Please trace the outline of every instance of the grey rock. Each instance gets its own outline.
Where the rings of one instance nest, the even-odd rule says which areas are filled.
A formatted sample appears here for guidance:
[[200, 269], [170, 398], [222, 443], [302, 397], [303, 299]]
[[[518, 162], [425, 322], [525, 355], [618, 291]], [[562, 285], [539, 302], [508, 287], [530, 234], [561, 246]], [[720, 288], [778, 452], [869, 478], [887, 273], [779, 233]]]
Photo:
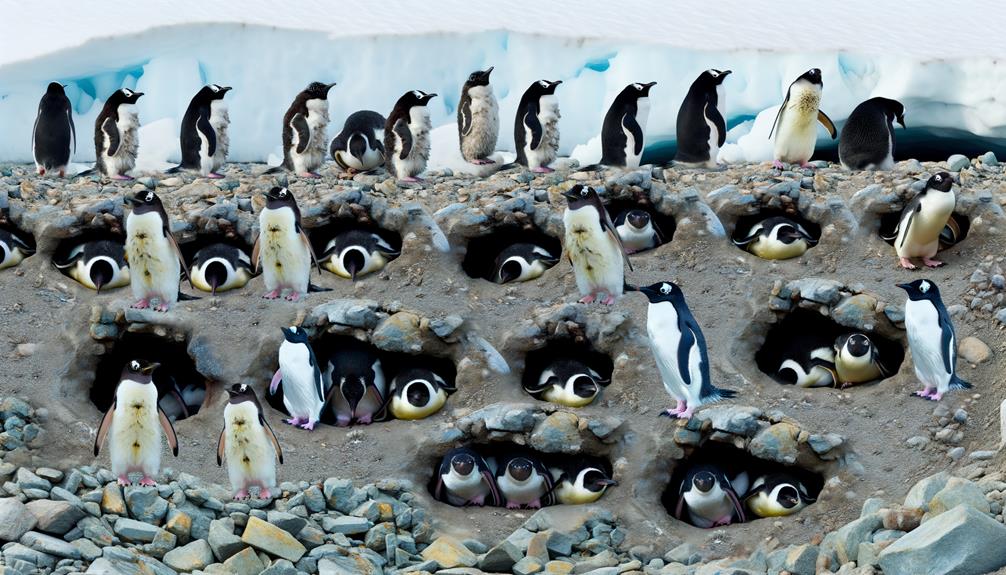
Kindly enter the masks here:
[[232, 519], [228, 518], [211, 521], [207, 540], [214, 555], [218, 561], [224, 561], [246, 547], [239, 536], [234, 534], [234, 523]]
[[164, 555], [163, 562], [168, 566], [180, 572], [190, 572], [198, 569], [202, 569], [214, 562], [214, 556], [208, 543], [204, 540], [196, 540], [184, 546], [171, 550]]
[[365, 518], [352, 516], [328, 517], [327, 516], [322, 519], [322, 526], [325, 531], [331, 533], [341, 533], [347, 535], [355, 535], [365, 533], [373, 526], [372, 522]]
[[17, 541], [26, 533], [36, 526], [37, 520], [24, 503], [15, 498], [2, 498], [0, 501], [0, 541]]
[[970, 165], [970, 160], [966, 156], [959, 154], [954, 154], [949, 157], [947, 161], [948, 170], [952, 172], [958, 172]]
[[140, 521], [128, 518], [120, 518], [116, 520], [113, 529], [114, 533], [127, 541], [148, 543], [153, 541], [160, 531], [162, 531], [159, 527]]
[[945, 487], [950, 477], [946, 472], [940, 472], [917, 482], [909, 491], [905, 499], [904, 506], [911, 508], [919, 508], [924, 510], [928, 510], [928, 503], [935, 495]]
[[984, 513], [990, 513], [989, 501], [985, 497], [984, 491], [976, 484], [968, 480], [952, 476], [947, 482], [945, 486], [929, 500], [927, 519], [963, 505], [969, 506]]
[[843, 287], [841, 282], [820, 278], [806, 278], [789, 282], [788, 286], [792, 292], [798, 292], [803, 299], [823, 304], [832, 305], [836, 304], [841, 298], [840, 290]]
[[988, 151], [979, 157], [979, 159], [984, 166], [998, 166], [999, 162], [994, 152]]
[[3, 552], [3, 558], [8, 565], [15, 561], [21, 561], [35, 566], [43, 570], [52, 569], [55, 565], [56, 561], [55, 557], [49, 555], [43, 552], [37, 551], [19, 543], [15, 543], [4, 547]]
[[985, 514], [967, 506], [961, 506], [942, 514], [902, 537], [879, 553], [878, 562], [885, 575], [912, 575], [923, 573], [930, 575], [973, 574], [992, 572], [1006, 565], [1006, 527]]
[[72, 559], [81, 559], [81, 554], [79, 549], [66, 541], [41, 533], [30, 531], [22, 536], [20, 543], [34, 550], [54, 556]]
[[306, 519], [284, 512], [273, 510], [267, 512], [267, 521], [272, 524], [295, 536], [301, 531], [307, 523]]
[[880, 514], [873, 514], [858, 519], [836, 530], [833, 542], [834, 550], [841, 564], [851, 561], [855, 561], [858, 553], [859, 543], [868, 542], [873, 532], [883, 527], [883, 522]]
[[156, 487], [127, 487], [124, 491], [125, 500], [131, 516], [140, 521], [160, 525], [166, 515], [168, 507], [168, 502], [160, 496]]
[[665, 561], [669, 563], [680, 563], [686, 565], [692, 565], [702, 561], [702, 557], [697, 546], [691, 543], [683, 543], [667, 552], [664, 556]]
[[522, 559], [523, 555], [523, 551], [516, 545], [509, 541], [505, 540], [490, 550], [481, 558], [478, 565], [481, 570], [491, 572], [506, 572], [510, 570], [513, 565]]
[[74, 527], [86, 515], [83, 510], [64, 501], [43, 500], [30, 501], [25, 507], [36, 517], [36, 529], [42, 532], [59, 535], [64, 535]]
[[16, 481], [21, 489], [38, 489], [47, 492], [51, 490], [52, 484], [48, 481], [40, 477], [26, 468], [21, 467], [16, 474]]

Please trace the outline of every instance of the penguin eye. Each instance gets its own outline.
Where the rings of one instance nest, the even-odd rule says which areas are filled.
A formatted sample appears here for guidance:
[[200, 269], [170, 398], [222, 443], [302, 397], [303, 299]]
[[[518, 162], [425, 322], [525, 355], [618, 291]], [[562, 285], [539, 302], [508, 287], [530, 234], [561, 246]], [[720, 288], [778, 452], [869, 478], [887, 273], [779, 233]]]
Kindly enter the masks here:
[[131, 371], [138, 371], [142, 368], [141, 367], [138, 361], [135, 360], [131, 361], [129, 366]]
[[548, 82], [543, 80], [541, 80], [537, 83], [543, 88], [547, 88], [548, 86]]
[[938, 182], [941, 182], [943, 179], [942, 175], [938, 174], [935, 177], [934, 175], [934, 180]]
[[284, 198], [287, 196], [288, 191], [284, 188], [283, 190], [282, 188], [278, 194], [279, 197]]
[[586, 188], [582, 188], [580, 192], [580, 196], [583, 197], [587, 197], [588, 195], [588, 189]]
[[633, 85], [637, 91], [641, 91], [643, 89], [642, 85], [638, 84], [633, 84]]
[[134, 94], [133, 93], [131, 90], [127, 89], [124, 88], [122, 91], [125, 96], [130, 97]]
[[424, 96], [423, 92], [417, 90], [412, 92], [415, 98], [420, 99]]
[[672, 289], [670, 285], [665, 283], [664, 285], [663, 283], [660, 289], [660, 292], [665, 295], [671, 293]]
[[145, 196], [145, 202], [150, 202], [153, 200], [154, 196], [155, 195], [151, 192], [148, 192]]
[[920, 289], [923, 293], [927, 293], [930, 288], [930, 283], [927, 281], [922, 281], [920, 285]]

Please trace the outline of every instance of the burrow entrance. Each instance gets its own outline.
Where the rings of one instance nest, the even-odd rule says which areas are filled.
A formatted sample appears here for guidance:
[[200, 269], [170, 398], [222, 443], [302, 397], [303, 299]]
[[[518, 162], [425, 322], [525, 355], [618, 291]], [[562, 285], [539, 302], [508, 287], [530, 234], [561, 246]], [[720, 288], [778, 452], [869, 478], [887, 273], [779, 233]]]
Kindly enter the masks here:
[[[395, 254], [401, 253], [403, 243], [401, 235], [397, 232], [383, 228], [373, 223], [346, 217], [335, 218], [320, 226], [308, 229], [307, 233], [313, 249], [323, 267], [329, 268], [326, 262], [325, 254], [330, 246], [334, 247], [336, 239], [343, 234], [354, 232], [373, 233], [383, 239]], [[389, 262], [400, 256], [394, 255], [386, 258]], [[362, 278], [363, 274], [357, 274], [357, 279]]]
[[659, 243], [655, 246], [636, 249], [630, 246], [631, 239], [623, 237], [626, 247], [631, 252], [640, 252], [649, 250], [671, 242], [676, 229], [676, 221], [674, 217], [663, 213], [656, 209], [651, 203], [627, 198], [608, 201], [605, 208], [610, 218], [617, 228], [620, 224], [619, 219], [632, 211], [637, 210], [644, 212], [649, 216], [651, 224], [656, 230], [659, 236]]
[[158, 390], [158, 405], [174, 422], [196, 415], [204, 404], [208, 388], [213, 382], [199, 373], [187, 351], [188, 342], [147, 333], [126, 332], [98, 362], [93, 383], [90, 390], [90, 399], [97, 409], [105, 413], [113, 403], [116, 387], [121, 379], [123, 368], [130, 360], [139, 359], [160, 363], [160, 367], [153, 374], [153, 380]]
[[[6, 214], [0, 214], [0, 234], [7, 246], [7, 250], [0, 250], [0, 269], [5, 269], [14, 266], [21, 262], [14, 263], [13, 251], [17, 250], [21, 252], [22, 259], [26, 259], [35, 254], [37, 247], [34, 235], [18, 228], [6, 220]], [[5, 237], [9, 235], [13, 237]]]
[[812, 250], [820, 239], [822, 230], [820, 225], [802, 215], [799, 211], [794, 209], [786, 210], [775, 208], [761, 208], [757, 213], [739, 217], [735, 223], [731, 238], [734, 244], [743, 251], [750, 252], [751, 244], [738, 246], [737, 242], [743, 241], [750, 233], [753, 227], [771, 218], [781, 217], [801, 226], [813, 240], [807, 247]]
[[[610, 383], [614, 369], [614, 364], [610, 356], [597, 350], [589, 343], [582, 343], [572, 338], [549, 340], [544, 347], [530, 351], [525, 355], [525, 365], [522, 375], [522, 385], [524, 389], [535, 388], [545, 370], [552, 368], [558, 361], [573, 360], [583, 364], [596, 372], [604, 380]], [[601, 400], [603, 396], [603, 391], [594, 398], [594, 402]], [[539, 401], [546, 401], [543, 397], [538, 396]]]
[[[760, 370], [782, 384], [795, 384], [794, 371], [791, 367], [780, 372], [780, 368], [787, 359], [794, 360], [807, 370], [812, 352], [823, 349], [834, 351], [834, 346], [838, 337], [846, 334], [859, 333], [866, 335], [878, 351], [879, 361], [884, 367], [889, 377], [897, 373], [905, 356], [904, 348], [899, 341], [886, 338], [875, 333], [863, 332], [838, 324], [832, 319], [813, 310], [798, 307], [769, 328], [764, 342], [755, 355], [756, 364]], [[815, 357], [822, 358], [822, 353], [815, 353]]]
[[[945, 250], [964, 240], [970, 231], [971, 221], [969, 217], [959, 212], [953, 212], [950, 217], [940, 236], [940, 250]], [[896, 240], [893, 236], [903, 213], [899, 211], [880, 215], [880, 222], [877, 234], [887, 243], [893, 246]]]
[[[794, 465], [786, 465], [776, 462], [757, 458], [747, 451], [726, 443], [707, 441], [676, 463], [669, 482], [662, 496], [661, 500], [668, 514], [681, 520], [700, 527], [708, 527], [708, 525], [701, 525], [690, 516], [686, 505], [682, 506], [681, 517], [677, 515], [682, 482], [686, 481], [689, 471], [699, 466], [716, 470], [722, 473], [731, 481], [740, 501], [744, 513], [745, 523], [763, 518], [750, 507], [748, 499], [753, 493], [753, 487], [759, 478], [777, 477], [784, 476], [785, 481], [795, 485], [799, 483], [806, 489], [807, 499], [800, 498], [804, 505], [812, 505], [824, 487], [824, 477], [820, 473]], [[738, 517], [734, 516], [733, 523], [738, 522]]]
[[461, 264], [462, 269], [469, 277], [482, 279], [496, 283], [500, 283], [496, 275], [498, 260], [503, 251], [516, 244], [530, 244], [541, 247], [554, 259], [558, 260], [561, 254], [562, 246], [559, 239], [547, 234], [535, 227], [523, 227], [519, 225], [503, 225], [494, 227], [488, 234], [468, 239], [466, 252]]

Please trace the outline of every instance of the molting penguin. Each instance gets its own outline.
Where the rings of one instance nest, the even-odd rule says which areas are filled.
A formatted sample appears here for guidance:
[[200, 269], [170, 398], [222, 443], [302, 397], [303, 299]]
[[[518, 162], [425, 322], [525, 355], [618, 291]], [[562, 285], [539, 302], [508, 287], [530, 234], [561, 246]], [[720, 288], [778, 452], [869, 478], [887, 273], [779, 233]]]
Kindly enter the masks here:
[[735, 521], [742, 523], [746, 520], [742, 505], [739, 500], [738, 491], [743, 492], [740, 483], [746, 484], [746, 477], [735, 479], [737, 487], [728, 478], [722, 470], [712, 465], [695, 465], [689, 469], [680, 485], [675, 515], [679, 519], [685, 519], [685, 512], [690, 523], [701, 528], [707, 528], [728, 525]]
[[450, 450], [442, 459], [438, 469], [433, 494], [436, 499], [456, 506], [470, 505], [481, 506], [487, 504], [494, 506], [502, 505], [503, 500], [493, 474], [484, 458], [469, 448], [463, 447]]
[[261, 265], [265, 286], [269, 291], [262, 296], [267, 299], [278, 299], [284, 290], [290, 290], [285, 299], [295, 301], [310, 291], [322, 291], [310, 284], [311, 264], [317, 265], [320, 273], [320, 267], [310, 242], [302, 227], [299, 208], [293, 195], [287, 188], [273, 187], [266, 195], [266, 205], [259, 214], [259, 234], [254, 245], [251, 261], [255, 271]]
[[126, 218], [126, 256], [130, 269], [130, 282], [136, 302], [131, 307], [138, 309], [145, 309], [152, 306], [151, 300], [158, 300], [158, 304], [152, 308], [157, 311], [165, 312], [179, 300], [179, 277], [183, 272], [191, 284], [184, 258], [170, 230], [170, 220], [159, 197], [153, 191], [139, 190], [134, 195], [125, 197], [125, 202], [133, 206]]
[[547, 166], [556, 159], [559, 145], [559, 136], [558, 121], [560, 117], [558, 102], [554, 94], [556, 88], [562, 81], [553, 81], [541, 80], [531, 84], [522, 96], [517, 108], [514, 127], [514, 138], [517, 155], [516, 162], [536, 172], [545, 173], [554, 171]]
[[81, 243], [73, 247], [65, 259], [53, 262], [56, 267], [83, 286], [101, 293], [102, 289], [112, 289], [125, 286], [130, 284], [129, 270], [125, 260], [125, 249], [122, 243], [110, 240], [98, 240]]
[[752, 226], [745, 237], [733, 240], [734, 244], [761, 258], [771, 260], [780, 260], [798, 257], [817, 244], [818, 240], [811, 236], [802, 225], [786, 217], [778, 216], [768, 218]]
[[101, 174], [116, 180], [126, 180], [133, 179], [126, 174], [134, 168], [139, 145], [138, 136], [139, 123], [136, 102], [144, 93], [135, 92], [127, 88], [123, 88], [112, 93], [106, 101], [95, 121], [94, 137], [96, 152], [96, 166]]
[[35, 248], [31, 246], [16, 234], [0, 227], [0, 270], [9, 268], [17, 265], [25, 259], [35, 253]]
[[731, 74], [730, 70], [709, 69], [705, 71], [692, 83], [678, 112], [676, 125], [677, 150], [674, 162], [687, 167], [698, 167], [715, 168], [720, 147], [725, 143], [726, 130], [725, 115], [725, 103], [722, 84], [727, 75]]
[[330, 145], [330, 153], [333, 159], [344, 171], [351, 173], [368, 171], [383, 165], [385, 161], [383, 139], [386, 119], [379, 113], [368, 110], [353, 112], [346, 120], [342, 130], [332, 141]]
[[895, 135], [893, 123], [895, 120], [905, 129], [904, 106], [898, 101], [880, 97], [876, 97], [860, 103], [852, 112], [842, 129], [839, 144], [839, 156], [842, 167], [848, 170], [889, 170], [894, 167]]
[[248, 254], [239, 248], [225, 243], [214, 243], [200, 249], [194, 256], [190, 274], [192, 278], [193, 286], [198, 289], [214, 294], [243, 287], [252, 278], [252, 263]]
[[502, 250], [495, 260], [493, 281], [500, 284], [530, 281], [539, 277], [558, 262], [558, 257], [554, 256], [544, 248], [535, 244], [520, 242], [508, 246]]
[[269, 393], [274, 395], [282, 381], [283, 387], [283, 403], [290, 417], [285, 422], [303, 429], [312, 430], [320, 419], [325, 404], [326, 390], [320, 367], [305, 331], [296, 325], [289, 328], [282, 328], [284, 339], [279, 348], [278, 355], [279, 368], [270, 382]]
[[473, 72], [463, 86], [457, 117], [461, 153], [465, 160], [474, 164], [491, 164], [495, 162], [487, 157], [494, 152], [499, 132], [498, 104], [489, 81], [493, 66], [486, 70]]
[[122, 486], [131, 485], [129, 474], [135, 472], [143, 473], [140, 486], [153, 486], [157, 484], [153, 478], [160, 470], [162, 429], [174, 456], [178, 455], [178, 442], [173, 427], [165, 414], [158, 406], [158, 392], [152, 380], [152, 374], [160, 364], [139, 360], [131, 360], [124, 366], [120, 380], [116, 388], [113, 402], [100, 423], [94, 445], [94, 456], [98, 456], [106, 437], [110, 435], [109, 443], [111, 470]]
[[382, 270], [388, 262], [400, 256], [400, 250], [396, 250], [378, 234], [362, 230], [349, 230], [340, 233], [336, 237], [329, 241], [324, 252], [321, 257], [322, 266], [329, 271], [341, 277], [355, 281], [359, 277]]
[[958, 377], [956, 372], [957, 362], [957, 344], [954, 329], [947, 311], [942, 301], [938, 287], [930, 280], [920, 279], [906, 284], [897, 284], [909, 294], [905, 306], [905, 324], [915, 372], [924, 388], [915, 394], [930, 400], [938, 401], [950, 390], [970, 389], [972, 385]]
[[759, 517], [778, 517], [792, 515], [817, 500], [810, 496], [806, 488], [799, 480], [785, 473], [776, 473], [758, 477], [753, 483], [751, 489], [745, 498], [745, 503], [748, 509]]
[[615, 486], [619, 483], [610, 477], [610, 471], [599, 462], [584, 459], [570, 460], [558, 466], [551, 468], [552, 475], [556, 478], [554, 494], [559, 504], [576, 505], [594, 503], [602, 497], [608, 487]]
[[577, 285], [581, 296], [580, 303], [590, 304], [603, 294], [601, 303], [611, 305], [622, 295], [624, 283], [624, 266], [627, 262], [631, 271], [632, 266], [621, 240], [597, 193], [593, 188], [577, 184], [563, 194], [568, 204], [563, 216], [564, 228], [564, 245], [570, 262], [574, 269]]
[[228, 475], [234, 491], [234, 500], [249, 500], [249, 487], [258, 486], [260, 500], [272, 498], [271, 490], [276, 487], [276, 459], [283, 463], [282, 449], [272, 429], [266, 419], [254, 390], [246, 384], [236, 384], [227, 390], [229, 398], [224, 410], [224, 426], [219, 436], [217, 451], [217, 462], [220, 467], [225, 457], [228, 463]]
[[33, 131], [32, 149], [38, 175], [44, 175], [48, 172], [56, 172], [60, 177], [64, 177], [71, 155], [71, 151], [76, 152], [76, 140], [71, 103], [65, 93], [64, 86], [57, 82], [51, 82], [40, 101]]
[[370, 424], [385, 405], [386, 384], [381, 361], [371, 349], [362, 343], [356, 342], [352, 344], [342, 345], [330, 355], [325, 373], [326, 383], [329, 389], [326, 404], [330, 405], [338, 426], [347, 426], [351, 423]]
[[554, 403], [571, 407], [582, 407], [591, 404], [603, 388], [610, 384], [610, 378], [605, 378], [585, 363], [573, 358], [557, 358], [546, 366], [535, 381], [527, 383], [524, 387], [525, 391], [534, 397]]
[[650, 347], [666, 390], [677, 402], [676, 407], [659, 414], [688, 420], [701, 405], [735, 397], [736, 391], [718, 388], [712, 385], [707, 346], [701, 329], [689, 310], [680, 287], [672, 282], [660, 282], [647, 286], [626, 288], [643, 293], [648, 298], [647, 329]]
[[431, 123], [427, 104], [438, 94], [428, 94], [418, 90], [405, 92], [396, 103], [385, 124], [384, 145], [387, 154], [386, 168], [392, 176], [400, 180], [410, 182], [418, 181], [417, 176], [425, 171], [430, 151], [430, 137]]
[[404, 369], [398, 372], [392, 380], [389, 393], [390, 399], [389, 410], [395, 418], [405, 420], [416, 420], [425, 418], [437, 412], [445, 405], [448, 395], [456, 391], [456, 387], [450, 385], [441, 377], [430, 369], [413, 367]]
[[663, 237], [649, 213], [640, 209], [625, 210], [617, 216], [613, 223], [627, 253], [630, 254], [654, 248], [663, 243]]
[[302, 177], [313, 178], [319, 177], [316, 171], [324, 162], [327, 141], [326, 130], [329, 119], [328, 92], [336, 83], [328, 84], [313, 82], [298, 94], [284, 115], [282, 135], [284, 154], [283, 168]]
[[223, 87], [216, 84], [210, 84], [200, 89], [190, 102], [182, 120], [180, 132], [181, 162], [179, 169], [193, 170], [211, 178], [223, 178], [217, 171], [225, 163], [229, 148], [229, 138], [228, 134], [229, 116], [224, 97], [231, 87]]
[[839, 336], [834, 345], [835, 353], [834, 360], [837, 383], [842, 389], [856, 384], [870, 382], [887, 377], [891, 374], [886, 367], [881, 363], [878, 349], [866, 335], [861, 333], [852, 333]]
[[823, 86], [821, 71], [814, 67], [798, 77], [789, 87], [785, 98], [777, 113], [769, 139], [775, 134], [773, 166], [782, 170], [783, 162], [798, 164], [805, 168], [811, 167], [809, 163], [815, 149], [817, 137], [816, 123], [820, 120], [834, 140], [837, 136], [836, 128], [828, 116], [819, 108]]
[[496, 482], [503, 497], [506, 501], [506, 509], [528, 508], [535, 509], [554, 504], [554, 481], [550, 472], [540, 460], [528, 454], [512, 454], [500, 458], [498, 468], [496, 472]]
[[602, 154], [601, 164], [615, 167], [638, 168], [644, 147], [646, 125], [650, 108], [649, 91], [657, 82], [634, 83], [627, 86], [618, 94], [604, 117], [601, 134]]
[[921, 257], [926, 267], [940, 267], [944, 262], [933, 259], [940, 247], [940, 238], [951, 217], [956, 204], [956, 198], [953, 188], [953, 178], [948, 172], [940, 172], [930, 177], [925, 186], [906, 206], [893, 233], [895, 249], [902, 267], [908, 269], [916, 269], [910, 258]]

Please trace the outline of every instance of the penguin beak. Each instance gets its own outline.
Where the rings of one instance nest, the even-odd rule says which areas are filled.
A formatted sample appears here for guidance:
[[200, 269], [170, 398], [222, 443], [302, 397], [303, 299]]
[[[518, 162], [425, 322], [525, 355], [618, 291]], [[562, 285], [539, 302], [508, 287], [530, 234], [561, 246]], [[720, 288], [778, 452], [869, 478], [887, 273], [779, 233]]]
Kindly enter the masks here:
[[62, 84], [60, 85], [64, 88], [67, 88], [68, 86], [68, 84]]
[[563, 196], [569, 200], [577, 200], [581, 197], [571, 189], [562, 193]]
[[904, 115], [902, 115], [897, 117], [897, 122], [901, 125], [903, 129], [907, 129], [906, 123], [905, 125]]
[[494, 66], [490, 66], [488, 69], [483, 72], [483, 76], [488, 77], [494, 69]]
[[721, 72], [721, 76], [726, 76], [732, 74], [732, 70], [725, 70]]
[[228, 86], [224, 86], [223, 88], [222, 86], [220, 92], [225, 93], [229, 91], [232, 90], [232, 87]]
[[150, 364], [142, 369], [141, 368], [141, 373], [145, 375], [149, 375], [159, 368], [160, 364], [155, 362]]
[[657, 85], [657, 82], [656, 81], [650, 82], [643, 84], [643, 86], [647, 88], [651, 88], [653, 86]]
[[129, 205], [135, 205], [136, 201], [134, 197], [130, 196], [125, 196], [124, 199], [124, 204]]
[[563, 83], [563, 81], [562, 80], [552, 81], [551, 84], [552, 86], [556, 86]]
[[906, 284], [902, 283], [904, 284], [895, 284], [897, 285], [895, 286], [907, 291], [911, 288], [910, 284]]
[[146, 93], [140, 92], [134, 92], [134, 97], [138, 99], [139, 98], [145, 94]]
[[423, 98], [426, 100], [430, 100], [438, 96], [438, 94], [434, 93], [429, 93]]
[[598, 485], [609, 486], [617, 486], [618, 484], [617, 480], [605, 478], [597, 481]]
[[327, 84], [326, 85], [326, 92], [338, 84], [334, 82], [333, 83]]

